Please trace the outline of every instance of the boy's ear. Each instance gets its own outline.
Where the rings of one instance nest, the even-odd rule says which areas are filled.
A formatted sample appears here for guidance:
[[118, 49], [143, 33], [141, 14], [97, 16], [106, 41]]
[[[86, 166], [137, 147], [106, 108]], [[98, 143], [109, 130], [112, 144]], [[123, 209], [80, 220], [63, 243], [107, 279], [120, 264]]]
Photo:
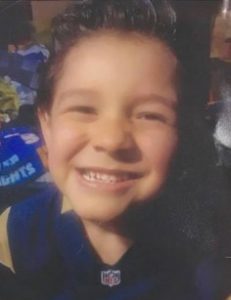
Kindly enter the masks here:
[[43, 136], [46, 145], [50, 144], [49, 143], [50, 129], [50, 117], [49, 113], [45, 110], [39, 109], [37, 113]]

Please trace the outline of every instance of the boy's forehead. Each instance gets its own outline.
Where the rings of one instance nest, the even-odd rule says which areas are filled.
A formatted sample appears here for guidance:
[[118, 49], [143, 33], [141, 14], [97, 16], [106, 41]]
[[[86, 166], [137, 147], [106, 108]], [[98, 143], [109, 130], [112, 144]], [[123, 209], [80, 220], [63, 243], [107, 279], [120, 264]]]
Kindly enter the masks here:
[[65, 91], [68, 86], [72, 90], [76, 90], [76, 85], [82, 89], [80, 93], [85, 92], [80, 85], [84, 85], [89, 91], [88, 83], [93, 82], [97, 88], [100, 81], [105, 83], [113, 82], [113, 78], [118, 84], [120, 80], [122, 85], [136, 80], [138, 84], [133, 87], [137, 92], [137, 94], [145, 94], [150, 90], [152, 85], [157, 86], [159, 83], [168, 85], [171, 80], [175, 86], [175, 81], [177, 65], [177, 61], [175, 56], [171, 50], [161, 41], [155, 38], [142, 36], [137, 33], [128, 34], [128, 39], [125, 39], [125, 35], [110, 33], [105, 34], [99, 34], [83, 39], [70, 49], [65, 58], [58, 86], [55, 87]]
[[[64, 59], [63, 67], [72, 67], [74, 63], [87, 66], [92, 68], [92, 70], [100, 64], [106, 66], [113, 65], [111, 59], [113, 56], [113, 61], [118, 64], [118, 69], [123, 63], [123, 59], [127, 62], [131, 61], [132, 64], [137, 64], [138, 61], [144, 61], [139, 66], [141, 71], [146, 61], [154, 68], [163, 68], [168, 72], [176, 71], [177, 61], [175, 54], [171, 51], [169, 47], [160, 40], [156, 38], [144, 36], [138, 33], [129, 33], [125, 39], [124, 34], [115, 34], [113, 31], [110, 35], [108, 32], [91, 36], [87, 38], [86, 37], [76, 43], [69, 51]], [[89, 64], [93, 64], [90, 67]]]

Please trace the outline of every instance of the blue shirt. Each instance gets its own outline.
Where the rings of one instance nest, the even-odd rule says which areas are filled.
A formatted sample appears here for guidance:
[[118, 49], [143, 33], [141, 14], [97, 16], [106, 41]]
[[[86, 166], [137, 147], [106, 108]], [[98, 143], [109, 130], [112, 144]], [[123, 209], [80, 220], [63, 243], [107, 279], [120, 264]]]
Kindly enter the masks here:
[[34, 293], [33, 300], [73, 300], [77, 299], [84, 300], [138, 300], [142, 299], [173, 300], [199, 300], [192, 270], [179, 259], [173, 259], [166, 255], [167, 251], [152, 245], [150, 239], [145, 242], [136, 242], [115, 265], [111, 266], [103, 264], [93, 250], [86, 236], [80, 220], [72, 210], [62, 212], [62, 198], [54, 187], [50, 187], [18, 204], [11, 207], [8, 217], [8, 232], [9, 244], [13, 265], [18, 281], [21, 285]]

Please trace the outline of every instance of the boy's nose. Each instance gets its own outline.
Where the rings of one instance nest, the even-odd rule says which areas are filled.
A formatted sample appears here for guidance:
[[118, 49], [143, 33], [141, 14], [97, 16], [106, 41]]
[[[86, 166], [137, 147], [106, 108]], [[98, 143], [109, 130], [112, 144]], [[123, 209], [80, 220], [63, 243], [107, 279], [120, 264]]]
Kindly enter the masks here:
[[125, 122], [119, 119], [117, 120], [108, 120], [104, 122], [100, 122], [93, 128], [92, 133], [92, 143], [95, 149], [99, 151], [115, 152], [121, 150], [130, 150], [134, 145], [134, 141], [132, 131], [129, 122]]

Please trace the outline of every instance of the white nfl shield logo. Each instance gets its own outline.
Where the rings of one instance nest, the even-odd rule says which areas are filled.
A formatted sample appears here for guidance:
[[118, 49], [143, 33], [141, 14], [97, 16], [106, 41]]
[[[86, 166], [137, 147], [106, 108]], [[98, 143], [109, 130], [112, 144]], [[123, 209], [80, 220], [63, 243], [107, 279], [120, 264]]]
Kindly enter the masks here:
[[108, 285], [106, 286], [112, 287], [120, 284], [121, 282], [121, 274], [120, 270], [107, 270], [105, 271], [101, 271], [101, 283], [104, 285]]

